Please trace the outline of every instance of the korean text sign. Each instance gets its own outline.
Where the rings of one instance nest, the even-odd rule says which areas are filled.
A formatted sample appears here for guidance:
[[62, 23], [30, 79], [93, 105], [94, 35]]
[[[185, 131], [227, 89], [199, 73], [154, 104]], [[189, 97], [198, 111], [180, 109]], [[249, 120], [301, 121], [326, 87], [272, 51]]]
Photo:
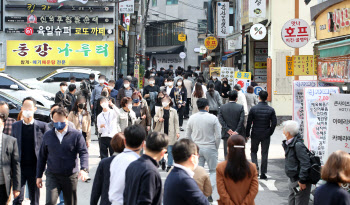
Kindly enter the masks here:
[[322, 165], [325, 163], [325, 157], [327, 145], [327, 128], [328, 118], [329, 102], [329, 98], [330, 94], [334, 94], [339, 93], [339, 87], [305, 87], [304, 90], [304, 111], [305, 109], [304, 117], [304, 135], [306, 135], [307, 143], [309, 149], [315, 152], [316, 155], [320, 157]]
[[301, 19], [292, 19], [287, 22], [284, 25], [281, 32], [282, 38], [285, 44], [293, 48], [298, 48], [302, 47], [306, 45], [310, 39], [311, 31], [309, 24], [305, 21]]
[[314, 56], [312, 55], [301, 55], [297, 56], [293, 56], [294, 75], [299, 76], [315, 75], [314, 74]]
[[238, 84], [241, 85], [242, 91], [244, 93], [248, 92], [247, 91], [247, 89], [251, 82], [250, 83], [251, 79], [251, 72], [235, 72], [234, 80], [234, 84]]
[[7, 66], [114, 66], [114, 41], [47, 41], [9, 40], [7, 43]]
[[217, 20], [218, 18], [217, 29], [218, 37], [221, 38], [223, 38], [229, 35], [229, 2], [217, 2]]
[[252, 18], [266, 18], [266, 0], [250, 0], [249, 5], [249, 17]]
[[326, 153], [325, 160], [327, 159], [329, 155], [338, 150], [341, 150], [350, 153], [350, 117], [349, 119], [350, 111], [350, 99], [348, 94], [331, 94], [329, 101], [328, 123], [327, 134], [327, 149]]
[[121, 1], [119, 4], [119, 13], [122, 14], [129, 14], [134, 13], [134, 0], [128, 0], [124, 1]]

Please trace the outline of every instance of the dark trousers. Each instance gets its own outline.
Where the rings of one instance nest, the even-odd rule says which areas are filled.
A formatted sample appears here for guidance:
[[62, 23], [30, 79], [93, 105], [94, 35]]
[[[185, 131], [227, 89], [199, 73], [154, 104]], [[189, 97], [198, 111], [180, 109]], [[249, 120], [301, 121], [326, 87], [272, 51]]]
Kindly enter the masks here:
[[77, 189], [78, 177], [78, 173], [73, 174], [69, 176], [62, 175], [50, 173], [51, 172], [46, 172], [46, 205], [55, 205], [57, 204], [57, 200], [61, 191], [63, 192], [63, 196], [65, 205], [77, 205]]
[[9, 197], [8, 197], [5, 184], [1, 185], [0, 186], [0, 205], [6, 205], [7, 201]]
[[223, 140], [224, 150], [224, 156], [226, 160], [227, 152], [227, 144], [228, 138], [224, 138]]
[[189, 117], [190, 108], [191, 102], [191, 98], [187, 98], [186, 107], [184, 116], [187, 118]]
[[183, 123], [184, 116], [185, 108], [184, 106], [180, 106], [182, 107], [178, 108], [177, 113], [178, 111], [179, 121], [179, 126], [182, 127]]
[[39, 205], [40, 190], [39, 189], [36, 184], [36, 166], [32, 166], [26, 167], [28, 166], [24, 166], [22, 167], [21, 168], [21, 186], [20, 195], [16, 198], [15, 199], [14, 198], [13, 205], [21, 205], [24, 199], [24, 192], [26, 183], [28, 183], [29, 198], [31, 202], [30, 204], [33, 205]]
[[[114, 152], [113, 149], [110, 144], [111, 138], [109, 137], [100, 137], [100, 149], [101, 159], [106, 158], [113, 155]], [[109, 155], [108, 153], [109, 151]]]
[[261, 144], [261, 174], [265, 174], [267, 173], [268, 155], [270, 143], [270, 137], [264, 139], [260, 139], [252, 138], [251, 141], [251, 156], [252, 162], [256, 164], [257, 169], [259, 170], [258, 162], [257, 158], [257, 154], [259, 147], [260, 142]]

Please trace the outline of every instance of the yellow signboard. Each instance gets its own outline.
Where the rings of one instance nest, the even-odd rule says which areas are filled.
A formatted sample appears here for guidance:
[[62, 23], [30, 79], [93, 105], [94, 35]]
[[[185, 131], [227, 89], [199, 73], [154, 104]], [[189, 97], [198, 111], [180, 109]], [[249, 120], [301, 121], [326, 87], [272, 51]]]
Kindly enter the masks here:
[[210, 67], [210, 78], [215, 71], [218, 75], [218, 78], [221, 74], [221, 67]]
[[254, 68], [257, 69], [263, 69], [267, 68], [267, 62], [255, 62], [255, 64]]
[[314, 55], [314, 75], [318, 76], [317, 75], [318, 69], [318, 56], [316, 55]]
[[251, 72], [235, 72], [235, 79], [242, 79], [251, 80]]
[[212, 36], [208, 37], [207, 37], [204, 42], [205, 47], [209, 50], [215, 50], [213, 49], [217, 48], [218, 44], [218, 40], [214, 37], [210, 37]]
[[290, 56], [286, 56], [286, 76], [294, 76], [294, 70], [293, 61], [293, 57]]
[[55, 41], [37, 40], [39, 41], [31, 40], [7, 40], [7, 66], [114, 66], [114, 41]]
[[187, 35], [185, 34], [180, 34], [178, 35], [178, 39], [181, 43], [182, 42], [186, 41], [187, 37]]
[[293, 56], [293, 60], [294, 74], [296, 76], [302, 76], [315, 75], [314, 72], [314, 56], [312, 55], [301, 55], [297, 56]]

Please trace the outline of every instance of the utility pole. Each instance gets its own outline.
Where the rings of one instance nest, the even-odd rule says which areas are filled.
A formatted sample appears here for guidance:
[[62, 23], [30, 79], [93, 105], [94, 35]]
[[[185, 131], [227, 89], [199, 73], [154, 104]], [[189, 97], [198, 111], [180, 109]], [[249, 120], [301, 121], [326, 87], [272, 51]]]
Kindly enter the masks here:
[[[145, 31], [147, 22], [149, 6], [150, 2], [150, 0], [143, 0], [141, 1], [146, 1], [146, 5], [143, 2], [142, 5], [142, 9], [141, 7], [143, 21], [141, 25], [141, 56], [141, 64], [146, 70], [146, 36]], [[146, 8], [144, 7], [146, 6]]]
[[129, 76], [129, 74], [134, 72], [135, 62], [136, 51], [137, 37], [136, 29], [137, 23], [138, 12], [140, 4], [140, 0], [136, 0], [135, 3], [135, 10], [133, 14], [131, 14], [130, 19], [129, 33], [128, 50], [128, 64], [127, 73]]
[[[295, 19], [298, 19], [299, 17], [299, 0], [295, 0]], [[295, 56], [299, 55], [299, 48], [295, 48], [294, 55], [297, 55]], [[295, 80], [299, 80], [299, 76], [295, 76]]]
[[116, 81], [117, 79], [117, 75], [119, 67], [119, 55], [118, 51], [119, 45], [119, 2], [116, 2], [115, 7], [115, 24], [114, 22], [115, 28], [115, 64], [114, 77]]

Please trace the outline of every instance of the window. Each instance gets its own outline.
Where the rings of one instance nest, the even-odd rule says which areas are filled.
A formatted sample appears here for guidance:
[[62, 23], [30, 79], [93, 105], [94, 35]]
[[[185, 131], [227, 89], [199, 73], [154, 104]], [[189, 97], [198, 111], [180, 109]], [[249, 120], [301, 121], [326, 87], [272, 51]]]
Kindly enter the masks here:
[[10, 89], [10, 86], [16, 84], [15, 82], [9, 79], [4, 77], [0, 77], [0, 89]]
[[207, 29], [207, 20], [205, 19], [206, 20], [200, 19], [198, 19], [198, 34], [205, 34]]
[[76, 79], [76, 82], [80, 82], [84, 79], [89, 79], [89, 74], [83, 73], [72, 73], [72, 77], [73, 75]]
[[178, 34], [183, 33], [184, 33], [184, 22], [163, 23], [158, 22], [158, 23], [147, 26], [146, 31], [147, 47], [162, 46], [182, 45], [185, 43], [178, 41]]
[[157, 0], [152, 0], [152, 7], [156, 7], [157, 5]]
[[66, 73], [59, 73], [55, 75], [52, 77], [50, 78], [52, 78], [54, 82], [60, 82], [64, 81], [67, 82], [69, 81], [70, 73], [68, 72], [64, 72]]
[[178, 4], [178, 0], [166, 0], [166, 4], [169, 5]]

